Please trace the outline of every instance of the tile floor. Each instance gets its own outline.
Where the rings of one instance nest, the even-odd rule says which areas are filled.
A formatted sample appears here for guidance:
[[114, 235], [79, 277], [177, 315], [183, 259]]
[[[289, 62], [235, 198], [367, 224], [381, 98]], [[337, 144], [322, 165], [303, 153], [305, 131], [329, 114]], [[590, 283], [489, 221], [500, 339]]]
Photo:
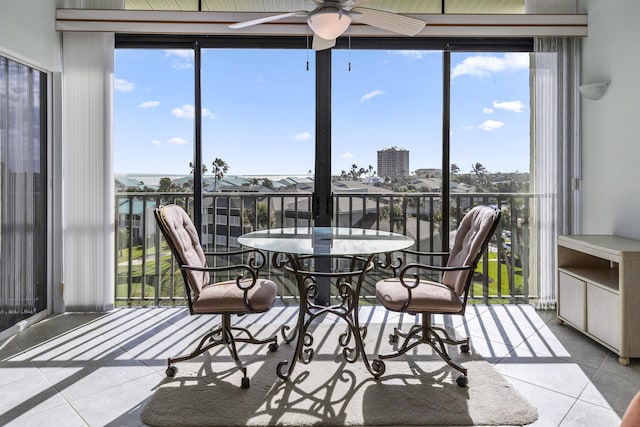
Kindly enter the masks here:
[[[140, 411], [164, 377], [167, 356], [182, 353], [210, 326], [211, 317], [190, 316], [184, 308], [135, 308], [92, 314], [68, 314], [52, 316], [0, 344], [0, 425], [19, 426], [141, 426]], [[539, 419], [531, 426], [617, 426], [628, 403], [640, 388], [640, 362], [632, 360], [630, 366], [619, 366], [617, 356], [569, 327], [556, 323], [555, 312], [537, 311], [529, 305], [480, 306], [468, 306], [466, 318], [436, 316], [434, 323], [443, 323], [458, 336], [471, 335], [472, 352], [484, 356], [526, 398], [538, 409]], [[259, 335], [273, 331], [274, 325], [295, 322], [296, 308], [277, 305], [266, 314], [237, 317], [235, 324], [251, 325], [252, 331]], [[361, 308], [361, 319], [371, 322], [395, 324], [413, 321], [413, 317], [389, 313], [380, 307]], [[282, 344], [279, 352], [289, 347]]]

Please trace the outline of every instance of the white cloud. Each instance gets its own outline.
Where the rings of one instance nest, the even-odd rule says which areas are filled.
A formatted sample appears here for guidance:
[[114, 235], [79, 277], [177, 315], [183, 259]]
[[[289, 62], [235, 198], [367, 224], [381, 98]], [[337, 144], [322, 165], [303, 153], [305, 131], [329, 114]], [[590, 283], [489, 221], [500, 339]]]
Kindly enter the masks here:
[[518, 100], [514, 100], [516, 101], [506, 101], [502, 102], [496, 101], [493, 102], [493, 107], [499, 109], [516, 112], [522, 112], [525, 107], [523, 103]]
[[380, 95], [384, 95], [382, 94], [386, 93], [380, 90], [375, 90], [373, 91], [368, 93], [364, 95], [360, 98], [360, 102], [365, 102], [371, 100], [371, 99]]
[[494, 111], [494, 109], [489, 108], [485, 107], [484, 109], [483, 107], [483, 113], [488, 114], [492, 114]]
[[160, 103], [159, 101], [145, 101], [138, 105], [139, 108], [146, 109], [153, 108], [157, 107]]
[[165, 50], [165, 57], [176, 57], [182, 59], [193, 60], [194, 56], [194, 51], [190, 49], [168, 49], [170, 50]]
[[125, 92], [130, 92], [134, 90], [135, 86], [132, 82], [129, 82], [123, 79], [114, 79], [114, 89], [117, 91], [127, 93]]
[[341, 159], [350, 159], [354, 157], [352, 153], [348, 152], [344, 153], [339, 156]]
[[488, 131], [490, 131], [502, 128], [505, 124], [504, 122], [492, 120], [488, 120], [479, 125], [478, 127], [483, 130]]
[[529, 66], [529, 55], [526, 53], [505, 53], [503, 57], [484, 55], [471, 56], [466, 58], [454, 67], [451, 73], [451, 78], [453, 79], [460, 76], [467, 75], [479, 77], [488, 77], [495, 73], [527, 69]]
[[162, 145], [161, 141], [157, 140], [155, 140], [155, 139], [151, 141], [151, 144], [155, 146], [160, 146]]
[[183, 145], [187, 143], [188, 142], [184, 139], [179, 137], [173, 137], [168, 140], [168, 143], [174, 145]]
[[189, 70], [194, 68], [193, 64], [189, 63], [175, 61], [175, 62], [172, 63], [172, 67], [177, 70]]
[[[171, 114], [178, 118], [190, 119], [194, 119], [195, 115], [195, 106], [188, 104], [186, 104], [181, 107], [177, 107], [171, 110]], [[216, 114], [205, 108], [202, 108], [202, 118], [209, 118], [214, 119], [217, 117], [214, 115]]]
[[311, 138], [311, 134], [310, 133], [305, 131], [295, 135], [293, 138], [294, 140], [299, 141], [309, 140]]
[[391, 53], [396, 54], [407, 57], [411, 59], [422, 59], [424, 55], [424, 51], [412, 50], [400, 50], [396, 51], [388, 51]]
[[173, 59], [172, 66], [175, 69], [180, 70], [191, 69], [193, 68], [194, 52], [193, 50], [165, 50], [165, 57]]
[[202, 117], [205, 118], [215, 119], [216, 117], [215, 113], [212, 112], [206, 108], [202, 108]]
[[192, 105], [186, 104], [181, 107], [177, 107], [173, 109], [172, 108], [171, 114], [178, 118], [180, 118], [193, 119], [194, 117], [195, 107]]

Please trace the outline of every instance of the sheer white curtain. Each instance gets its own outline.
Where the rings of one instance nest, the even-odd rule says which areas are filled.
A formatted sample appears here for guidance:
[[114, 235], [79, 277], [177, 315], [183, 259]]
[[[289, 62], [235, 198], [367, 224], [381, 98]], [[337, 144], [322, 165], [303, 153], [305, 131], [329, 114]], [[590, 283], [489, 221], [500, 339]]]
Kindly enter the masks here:
[[532, 282], [538, 285], [538, 307], [544, 309], [555, 309], [557, 294], [557, 258], [557, 235], [572, 234], [579, 232], [579, 185], [581, 176], [580, 165], [580, 102], [578, 88], [580, 76], [580, 38], [536, 38], [534, 42], [532, 99], [534, 115], [534, 124], [532, 128], [534, 145], [534, 192], [539, 194], [535, 208], [536, 227], [532, 227], [533, 238], [537, 245], [538, 259], [531, 265], [537, 265], [537, 277]]
[[[101, 311], [111, 309], [114, 303], [114, 204], [112, 161], [112, 134], [114, 62], [114, 33], [78, 33], [64, 32], [63, 38], [61, 175], [62, 179], [62, 240], [55, 249], [62, 251], [63, 303], [63, 307], [56, 308], [66, 311]], [[73, 8], [124, 9], [124, 0], [65, 0], [64, 7]]]
[[63, 33], [63, 47], [62, 187], [63, 209], [62, 230], [63, 240], [61, 249], [63, 253], [64, 307], [65, 311], [102, 311], [113, 307], [114, 293], [113, 207], [112, 148], [112, 107], [113, 101], [114, 33]]

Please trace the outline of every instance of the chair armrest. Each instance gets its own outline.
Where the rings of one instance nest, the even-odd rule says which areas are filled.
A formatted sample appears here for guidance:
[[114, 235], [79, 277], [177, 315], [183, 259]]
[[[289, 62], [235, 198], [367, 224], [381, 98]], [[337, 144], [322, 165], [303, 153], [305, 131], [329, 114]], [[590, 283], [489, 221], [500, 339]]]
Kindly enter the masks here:
[[[241, 272], [235, 277], [236, 286], [246, 293], [256, 284], [258, 277], [258, 271], [250, 265], [244, 264], [236, 264], [232, 265], [219, 267], [201, 267], [186, 265], [181, 265], [181, 268], [186, 270], [206, 272], [217, 272], [226, 271], [243, 270], [249, 273], [251, 277], [251, 282], [247, 285], [241, 282], [244, 276]], [[207, 286], [215, 285], [215, 282], [207, 284]]]
[[[266, 256], [263, 251], [257, 249], [247, 248], [247, 249], [231, 251], [226, 251], [204, 252], [205, 257], [206, 256], [218, 258], [224, 257], [228, 258], [234, 256], [248, 254], [255, 254], [252, 256], [248, 259], [247, 264], [257, 271], [255, 272], [259, 274], [259, 270], [264, 267], [267, 260]], [[235, 264], [239, 266], [244, 264]]]
[[[417, 286], [420, 280], [420, 276], [417, 271], [422, 270], [437, 271], [441, 273], [455, 271], [475, 270], [476, 266], [475, 265], [455, 266], [439, 266], [415, 263], [411, 263], [402, 268], [398, 277], [401, 283], [404, 287], [409, 289], [414, 288]], [[407, 276], [412, 276], [412, 280], [410, 283]]]
[[421, 251], [409, 249], [405, 249], [399, 252], [406, 253], [421, 256], [447, 256], [451, 253], [448, 251]]
[[404, 257], [399, 256], [403, 254], [417, 255], [419, 260], [421, 256], [434, 256], [445, 257], [449, 256], [450, 252], [433, 252], [421, 251], [409, 249], [404, 249], [398, 252], [397, 256], [392, 260], [393, 253], [386, 253], [384, 261], [378, 261], [379, 266], [384, 269], [389, 269], [393, 271], [393, 277], [398, 277], [398, 273], [403, 267], [404, 261]]

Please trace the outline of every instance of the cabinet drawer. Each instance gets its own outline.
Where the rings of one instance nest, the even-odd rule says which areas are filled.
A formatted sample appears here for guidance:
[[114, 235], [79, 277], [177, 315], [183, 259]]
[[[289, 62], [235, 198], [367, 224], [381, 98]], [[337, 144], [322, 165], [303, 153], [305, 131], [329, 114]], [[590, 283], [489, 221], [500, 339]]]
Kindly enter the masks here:
[[563, 272], [559, 272], [558, 283], [558, 313], [562, 318], [571, 323], [576, 327], [582, 330], [585, 329], [586, 286], [585, 282]]
[[620, 349], [619, 296], [618, 294], [597, 286], [591, 285], [587, 285], [587, 331], [594, 336], [616, 349]]

